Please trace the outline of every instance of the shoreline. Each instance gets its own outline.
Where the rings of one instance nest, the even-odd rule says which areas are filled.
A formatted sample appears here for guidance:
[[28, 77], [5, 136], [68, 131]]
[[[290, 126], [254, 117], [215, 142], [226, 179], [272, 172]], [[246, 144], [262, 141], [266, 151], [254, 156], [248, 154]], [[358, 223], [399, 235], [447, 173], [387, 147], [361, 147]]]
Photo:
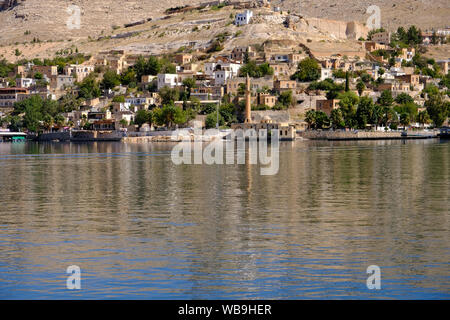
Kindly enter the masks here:
[[[343, 141], [386, 140], [415, 140], [436, 139], [440, 139], [439, 131], [433, 131], [427, 132], [423, 131], [409, 132], [398, 131], [392, 132], [357, 131], [320, 131], [313, 130], [297, 132], [296, 139], [290, 141], [301, 140]], [[59, 133], [47, 133], [39, 135], [34, 141], [41, 142], [109, 142], [136, 143], [174, 143], [186, 141], [186, 138], [182, 136], [175, 138], [166, 131], [160, 135], [154, 133], [150, 135], [140, 135], [120, 136], [114, 132], [102, 133], [98, 134], [95, 132], [92, 133], [86, 132], [80, 136], [78, 135], [74, 136], [69, 132], [63, 132]], [[203, 142], [211, 141], [214, 137], [202, 137]], [[190, 140], [194, 141], [192, 136]], [[282, 138], [280, 141], [284, 141]]]

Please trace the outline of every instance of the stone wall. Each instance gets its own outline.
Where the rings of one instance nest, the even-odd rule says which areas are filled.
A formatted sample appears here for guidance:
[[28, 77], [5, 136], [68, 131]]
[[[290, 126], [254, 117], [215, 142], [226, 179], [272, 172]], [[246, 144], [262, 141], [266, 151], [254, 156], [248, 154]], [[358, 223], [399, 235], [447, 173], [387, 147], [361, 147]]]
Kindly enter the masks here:
[[303, 138], [314, 140], [355, 140], [388, 139], [402, 139], [402, 132], [382, 132], [360, 131], [304, 131], [298, 134]]
[[344, 21], [331, 20], [316, 18], [306, 18], [307, 26], [316, 28], [318, 31], [329, 34], [337, 39], [349, 39], [356, 40], [361, 37], [366, 37], [368, 32], [368, 28], [361, 23], [353, 21], [348, 22]]
[[51, 133], [44, 133], [39, 135], [37, 139], [39, 141], [55, 141], [53, 140], [65, 141], [70, 140], [70, 132], [55, 132]]

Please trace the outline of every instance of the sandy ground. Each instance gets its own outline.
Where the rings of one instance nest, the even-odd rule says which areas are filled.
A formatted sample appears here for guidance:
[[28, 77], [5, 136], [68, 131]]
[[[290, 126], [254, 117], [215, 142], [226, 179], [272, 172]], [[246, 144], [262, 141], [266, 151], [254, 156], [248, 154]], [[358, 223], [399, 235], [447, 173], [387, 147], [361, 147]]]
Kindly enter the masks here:
[[[64, 40], [52, 40], [52, 42], [32, 43], [16, 43], [0, 46], [0, 58], [5, 58], [10, 61], [14, 61], [24, 58], [35, 58], [54, 57], [56, 51], [63, 49], [93, 54], [103, 50], [116, 49], [125, 49], [132, 53], [147, 54], [157, 54], [165, 52], [172, 52], [183, 46], [195, 43], [194, 49], [206, 47], [215, 36], [226, 31], [230, 36], [225, 45], [225, 52], [229, 51], [236, 45], [260, 44], [269, 39], [281, 39], [290, 40], [294, 43], [305, 43], [320, 55], [328, 55], [340, 53], [344, 55], [352, 56], [355, 51], [361, 50], [361, 46], [355, 41], [331, 39], [325, 32], [315, 29], [299, 31], [285, 28], [282, 23], [257, 23], [239, 27], [233, 25], [231, 17], [238, 11], [228, 7], [217, 11], [197, 12], [172, 16], [168, 19], [158, 19], [141, 25], [128, 28], [121, 27], [99, 36], [107, 37], [126, 33], [135, 32], [133, 36], [120, 39], [106, 38], [100, 41], [98, 36], [90, 38], [84, 37], [75, 37]], [[255, 10], [255, 15], [271, 13], [266, 9]], [[15, 56], [15, 48], [21, 52], [20, 56]], [[32, 34], [25, 36], [32, 38]], [[307, 39], [313, 41], [307, 43]]]

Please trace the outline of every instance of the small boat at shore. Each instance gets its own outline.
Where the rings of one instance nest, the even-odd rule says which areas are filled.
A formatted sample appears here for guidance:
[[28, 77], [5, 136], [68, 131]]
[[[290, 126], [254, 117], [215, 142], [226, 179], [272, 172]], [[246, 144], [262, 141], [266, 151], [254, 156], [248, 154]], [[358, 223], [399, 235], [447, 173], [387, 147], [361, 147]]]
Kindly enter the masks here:
[[439, 138], [442, 139], [450, 139], [450, 127], [443, 127], [440, 129]]

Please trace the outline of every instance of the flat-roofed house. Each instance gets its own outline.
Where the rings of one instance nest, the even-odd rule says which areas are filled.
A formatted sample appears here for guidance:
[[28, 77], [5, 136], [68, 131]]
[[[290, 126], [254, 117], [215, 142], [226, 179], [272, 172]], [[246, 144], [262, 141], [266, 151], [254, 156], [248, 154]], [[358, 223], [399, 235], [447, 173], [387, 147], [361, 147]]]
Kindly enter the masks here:
[[321, 111], [327, 114], [327, 116], [330, 116], [332, 111], [332, 110], [337, 109], [339, 108], [339, 104], [340, 100], [338, 99], [328, 99], [324, 100], [316, 100], [316, 111]]
[[386, 45], [389, 45], [391, 41], [391, 33], [387, 31], [383, 32], [379, 32], [372, 35], [372, 41], [374, 41], [374, 42]]
[[36, 73], [40, 73], [50, 79], [53, 75], [54, 76], [58, 75], [58, 67], [56, 66], [45, 66], [33, 65], [31, 68], [31, 74], [33, 78], [36, 74]]
[[19, 95], [22, 94], [26, 94], [29, 92], [28, 89], [24, 88], [13, 87], [9, 87], [7, 88], [0, 88], [0, 108], [13, 108], [15, 102], [19, 101]]
[[80, 64], [82, 65], [76, 64], [72, 64], [67, 66], [64, 68], [64, 74], [70, 76], [72, 76], [76, 77], [76, 81], [79, 82], [83, 81], [90, 73], [94, 72], [95, 67], [92, 65], [86, 65]]
[[296, 89], [297, 85], [297, 84], [295, 80], [280, 80], [282, 79], [274, 81], [274, 90], [280, 93], [284, 91], [292, 90]]

